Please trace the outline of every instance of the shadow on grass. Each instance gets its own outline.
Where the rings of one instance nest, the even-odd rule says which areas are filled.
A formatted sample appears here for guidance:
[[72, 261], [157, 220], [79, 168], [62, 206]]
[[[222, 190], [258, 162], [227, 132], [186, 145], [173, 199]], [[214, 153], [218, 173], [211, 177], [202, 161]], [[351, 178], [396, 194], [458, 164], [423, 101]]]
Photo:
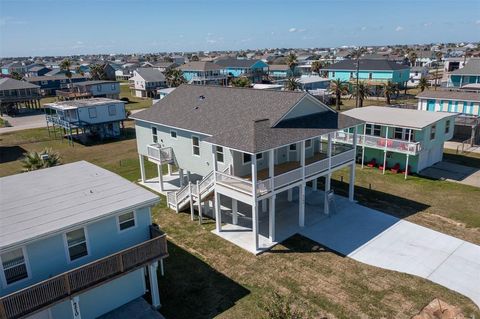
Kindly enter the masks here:
[[[338, 253], [310, 239], [299, 234], [295, 234], [284, 241], [280, 244], [275, 246], [274, 248], [269, 251], [269, 253], [279, 254], [294, 253], [326, 253], [330, 252], [332, 253], [339, 254]], [[344, 255], [338, 254], [342, 256]]]
[[0, 164], [1, 164], [18, 160], [22, 158], [23, 154], [27, 152], [26, 150], [19, 146], [7, 146], [3, 147], [4, 146], [0, 147]]
[[76, 139], [74, 134], [74, 141], [85, 146], [93, 146], [119, 142], [121, 141], [135, 139], [136, 137], [135, 128], [131, 127], [127, 127], [123, 129], [122, 128], [120, 137], [116, 138], [97, 139], [89, 138], [88, 137], [85, 141], [84, 136], [80, 135], [82, 137]]
[[167, 318], [186, 318], [190, 319], [199, 318], [213, 318], [234, 306], [236, 302], [250, 293], [250, 291], [211, 267], [203, 261], [185, 250], [169, 241], [168, 244], [169, 258], [165, 260], [165, 277], [159, 277], [160, 294], [162, 305], [160, 312]]
[[444, 153], [443, 156], [444, 161], [450, 162], [456, 164], [463, 165], [475, 168], [480, 168], [480, 158], [476, 157], [467, 156], [460, 154]]

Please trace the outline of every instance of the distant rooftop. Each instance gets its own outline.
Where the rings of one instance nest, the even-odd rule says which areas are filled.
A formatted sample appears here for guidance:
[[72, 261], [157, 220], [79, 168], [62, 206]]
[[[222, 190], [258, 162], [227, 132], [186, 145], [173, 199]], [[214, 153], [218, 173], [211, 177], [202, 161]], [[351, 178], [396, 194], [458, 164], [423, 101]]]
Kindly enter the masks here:
[[126, 102], [118, 100], [106, 98], [91, 98], [89, 99], [84, 99], [74, 100], [55, 102], [45, 104], [46, 107], [50, 107], [52, 108], [65, 110], [69, 109], [73, 109], [85, 107], [89, 107], [107, 104], [116, 103], [126, 103]]
[[212, 62], [204, 61], [193, 61], [188, 63], [187, 63], [180, 66], [178, 68], [183, 71], [206, 71], [221, 70], [222, 68], [216, 64]]
[[468, 60], [463, 68], [458, 69], [452, 72], [451, 71], [451, 75], [467, 75], [480, 76], [480, 59], [475, 58], [471, 58], [473, 59]]
[[4, 78], [0, 79], [0, 91], [6, 90], [27, 89], [35, 89], [40, 87], [38, 86], [25, 81], [13, 79], [11, 78]]
[[157, 203], [160, 199], [156, 195], [109, 171], [84, 161], [73, 163], [0, 178], [0, 187], [2, 194], [0, 198], [0, 250], [23, 244], [29, 241], [59, 233], [73, 227], [83, 225], [88, 222], [112, 216], [114, 214]]
[[[375, 71], [384, 71], [401, 70], [407, 69], [411, 68], [407, 65], [400, 64], [390, 60], [382, 59], [360, 59], [359, 62], [360, 63], [359, 68], [360, 70]], [[323, 69], [325, 70], [337, 70], [356, 71], [356, 60], [343, 60], [328, 66]]]
[[472, 92], [456, 90], [426, 90], [420, 93], [415, 97], [420, 98], [433, 98], [437, 99], [456, 100], [469, 101], [476, 102], [480, 102], [480, 92]]

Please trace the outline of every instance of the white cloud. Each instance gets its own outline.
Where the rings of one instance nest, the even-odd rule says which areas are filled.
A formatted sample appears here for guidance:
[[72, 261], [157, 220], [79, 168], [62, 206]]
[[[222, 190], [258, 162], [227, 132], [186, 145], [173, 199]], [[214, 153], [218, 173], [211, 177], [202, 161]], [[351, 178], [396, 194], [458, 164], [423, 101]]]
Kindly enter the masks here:
[[288, 31], [292, 33], [297, 32], [297, 29], [292, 27], [292, 29], [291, 27]]
[[214, 39], [207, 39], [206, 41], [208, 42], [206, 43], [213, 44], [218, 42]]
[[424, 27], [428, 27], [432, 25], [432, 23], [431, 22], [427, 22], [423, 24]]
[[397, 26], [395, 29], [396, 32], [399, 32], [404, 30], [405, 29], [401, 26]]
[[307, 29], [299, 29], [298, 32], [303, 32], [307, 31]]
[[359, 29], [362, 31], [368, 30], [367, 29], [367, 27], [365, 26], [363, 26]]
[[475, 23], [476, 25], [480, 25], [480, 20], [476, 20]]

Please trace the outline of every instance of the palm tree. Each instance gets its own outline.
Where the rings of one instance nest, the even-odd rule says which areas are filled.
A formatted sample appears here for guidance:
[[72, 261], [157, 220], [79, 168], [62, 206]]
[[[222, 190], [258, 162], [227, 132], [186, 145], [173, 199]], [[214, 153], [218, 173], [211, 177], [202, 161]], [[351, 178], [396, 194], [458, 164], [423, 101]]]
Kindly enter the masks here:
[[71, 77], [72, 79], [72, 75], [71, 68], [72, 64], [70, 60], [68, 59], [64, 59], [60, 64], [60, 69], [65, 71], [65, 74], [66, 76], [69, 80], [70, 84], [72, 84]]
[[390, 105], [391, 103], [391, 96], [394, 94], [398, 94], [398, 90], [399, 91], [396, 84], [390, 81], [387, 81], [389, 82], [383, 84], [383, 90], [382, 88], [383, 94], [386, 99], [387, 104]]
[[184, 83], [186, 83], [186, 81], [183, 75], [183, 72], [179, 69], [170, 69], [170, 70], [166, 72], [166, 80], [169, 87], [177, 87]]
[[413, 51], [411, 51], [408, 55], [408, 59], [412, 67], [416, 65], [415, 64], [417, 58], [417, 54]]
[[104, 68], [104, 65], [97, 64], [93, 64], [89, 66], [90, 72], [90, 76], [91, 76], [93, 80], [101, 80], [105, 79], [106, 76]]
[[300, 88], [300, 84], [298, 80], [293, 77], [289, 77], [291, 78], [288, 78], [284, 85], [285, 89], [289, 91], [295, 91], [299, 89]]
[[251, 84], [250, 80], [246, 77], [238, 77], [240, 78], [235, 78], [231, 80], [231, 84], [235, 87], [249, 87]]
[[363, 107], [363, 103], [366, 98], [371, 95], [371, 91], [370, 88], [366, 82], [362, 81], [353, 87], [356, 89], [352, 92], [352, 96], [356, 98], [358, 94], [358, 107]]
[[17, 80], [22, 80], [22, 75], [16, 71], [12, 71], [10, 75], [11, 78]]
[[316, 73], [320, 75], [320, 70], [322, 69], [323, 65], [321, 61], [314, 61], [311, 65], [311, 71], [314, 73]]
[[290, 53], [287, 57], [286, 62], [291, 71], [293, 77], [294, 74], [294, 71], [297, 64], [297, 58], [295, 54], [294, 53]]
[[427, 79], [426, 77], [422, 77], [419, 81], [418, 87], [421, 89], [421, 93], [422, 92], [430, 86], [430, 84]]
[[60, 157], [58, 153], [54, 152], [50, 149], [45, 148], [44, 150], [39, 153], [34, 151], [30, 152], [24, 154], [24, 158], [21, 160], [24, 171], [31, 171], [44, 168], [56, 166], [60, 164]]
[[82, 71], [81, 66], [77, 66], [76, 69], [76, 73], [81, 75], [84, 76], [84, 72]]
[[332, 80], [330, 84], [330, 92], [334, 94], [336, 98], [336, 109], [340, 111], [340, 106], [341, 98], [342, 94], [348, 93], [349, 89], [348, 88], [348, 82], [338, 79], [336, 80]]

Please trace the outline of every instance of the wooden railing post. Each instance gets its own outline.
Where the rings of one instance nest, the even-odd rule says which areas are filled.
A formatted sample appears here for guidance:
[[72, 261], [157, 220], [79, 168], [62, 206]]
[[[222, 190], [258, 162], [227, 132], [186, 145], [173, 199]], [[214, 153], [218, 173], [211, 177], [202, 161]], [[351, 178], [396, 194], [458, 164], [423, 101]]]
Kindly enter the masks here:
[[6, 319], [7, 317], [6, 311], [4, 305], [3, 301], [0, 300], [0, 317], [1, 319], [5, 318]]
[[117, 261], [120, 273], [121, 272], [123, 272], [124, 271], [123, 260], [122, 254], [119, 254], [117, 257]]
[[71, 288], [69, 279], [69, 275], [67, 272], [64, 276], [65, 287], [66, 289], [67, 295], [70, 295], [71, 293]]

